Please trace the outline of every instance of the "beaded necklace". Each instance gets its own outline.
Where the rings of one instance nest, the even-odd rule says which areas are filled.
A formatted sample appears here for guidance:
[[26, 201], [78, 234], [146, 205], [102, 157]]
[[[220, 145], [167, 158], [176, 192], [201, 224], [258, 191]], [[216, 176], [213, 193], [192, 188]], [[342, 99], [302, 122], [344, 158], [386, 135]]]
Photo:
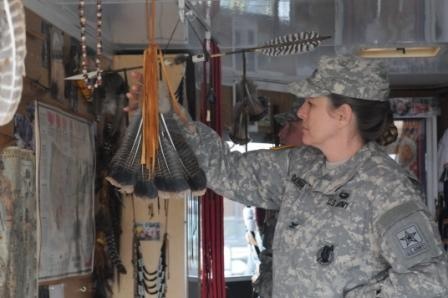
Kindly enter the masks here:
[[87, 56], [86, 33], [86, 22], [87, 20], [85, 14], [85, 0], [80, 0], [79, 3], [80, 30], [81, 34], [81, 48], [82, 58], [81, 62], [83, 78], [85, 83], [87, 87], [91, 91], [101, 85], [102, 83], [101, 57], [102, 53], [102, 5], [101, 0], [96, 0], [96, 53], [95, 65], [96, 67], [96, 79], [94, 85], [89, 82], [87, 66]]

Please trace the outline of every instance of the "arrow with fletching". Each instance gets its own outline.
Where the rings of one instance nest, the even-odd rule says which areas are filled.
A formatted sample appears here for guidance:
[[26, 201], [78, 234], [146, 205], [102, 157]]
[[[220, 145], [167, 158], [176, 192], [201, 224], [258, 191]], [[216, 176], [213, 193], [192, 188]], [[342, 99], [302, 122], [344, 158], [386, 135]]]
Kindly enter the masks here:
[[[210, 55], [208, 57], [213, 58], [225, 56], [234, 54], [252, 52], [260, 53], [269, 56], [281, 56], [299, 54], [312, 51], [324, 40], [331, 38], [331, 36], [320, 36], [318, 32], [311, 31], [305, 32], [295, 33], [279, 36], [267, 42], [261, 46], [242, 49]], [[192, 57], [193, 62], [203, 62], [206, 58], [205, 54], [199, 54]]]

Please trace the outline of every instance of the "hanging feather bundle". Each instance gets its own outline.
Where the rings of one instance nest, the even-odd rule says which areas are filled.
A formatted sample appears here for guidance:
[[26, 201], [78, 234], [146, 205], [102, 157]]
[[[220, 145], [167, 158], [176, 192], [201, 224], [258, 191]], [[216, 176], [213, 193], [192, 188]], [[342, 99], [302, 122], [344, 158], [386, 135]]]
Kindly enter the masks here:
[[0, 98], [0, 125], [4, 125], [11, 121], [18, 107], [21, 97], [23, 81], [22, 77], [25, 75], [25, 67], [24, 62], [26, 54], [26, 37], [25, 16], [22, 1], [18, 0], [1, 0], [0, 7]]
[[229, 137], [233, 143], [240, 145], [244, 145], [250, 142], [250, 139], [248, 135], [248, 129], [247, 129], [249, 118], [248, 120], [248, 115], [245, 109], [245, 106], [243, 102], [240, 102], [235, 105], [234, 112], [233, 126], [231, 132], [229, 133]]
[[141, 138], [143, 122], [141, 118], [141, 113], [137, 111], [130, 123], [122, 143], [111, 162], [110, 170], [107, 179], [110, 183], [119, 188], [122, 192], [129, 193], [134, 193], [134, 196], [144, 199], [152, 199], [157, 197], [166, 198], [183, 198], [187, 192], [191, 191], [193, 195], [202, 195], [206, 189], [206, 177], [197, 160], [194, 153], [184, 139], [176, 122], [172, 116], [159, 114], [160, 119], [159, 133], [157, 134], [159, 147], [156, 154], [156, 164], [153, 172], [140, 162], [142, 151]]
[[[248, 114], [250, 121], [258, 121], [262, 119], [267, 113], [267, 102], [260, 101], [257, 95], [257, 87], [255, 83], [251, 80], [247, 79], [243, 79], [237, 84], [236, 89], [236, 102], [239, 103], [241, 102], [245, 107], [245, 109]], [[234, 111], [238, 110], [236, 107]]]
[[112, 293], [112, 283], [115, 276], [119, 282], [120, 274], [126, 274], [126, 270], [121, 260], [119, 250], [119, 240], [121, 232], [121, 207], [122, 209], [121, 195], [115, 191], [115, 188], [111, 186], [101, 177], [101, 187], [97, 193], [98, 205], [98, 210], [95, 215], [96, 236], [94, 256], [95, 261], [92, 278], [95, 290], [95, 297], [102, 298], [110, 297]]
[[[123, 142], [112, 161], [108, 180], [125, 192], [134, 193], [134, 197], [147, 198], [157, 198], [185, 197], [186, 192], [191, 190], [195, 194], [205, 194], [206, 184], [205, 174], [200, 168], [193, 152], [186, 143], [174, 122], [166, 123], [163, 113], [174, 111], [182, 122], [187, 123], [188, 121], [179, 104], [177, 95], [183, 94], [183, 79], [175, 89], [171, 82], [166, 69], [165, 60], [160, 50], [154, 41], [155, 0], [151, 0], [151, 16], [148, 20], [148, 38], [150, 43], [144, 54], [143, 93], [141, 109], [130, 124]], [[147, 11], [149, 11], [149, 4], [147, 0]], [[159, 77], [161, 73], [164, 80]]]

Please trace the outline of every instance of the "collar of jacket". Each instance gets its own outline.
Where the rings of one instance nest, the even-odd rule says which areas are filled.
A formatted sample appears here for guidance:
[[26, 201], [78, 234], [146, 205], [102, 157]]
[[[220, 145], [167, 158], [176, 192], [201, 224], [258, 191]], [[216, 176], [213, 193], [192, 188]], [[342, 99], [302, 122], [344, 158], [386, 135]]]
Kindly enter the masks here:
[[313, 191], [317, 191], [326, 194], [333, 194], [342, 187], [356, 175], [360, 174], [359, 171], [362, 165], [372, 156], [372, 152], [378, 150], [377, 144], [370, 142], [361, 148], [356, 154], [343, 164], [335, 168], [331, 169], [326, 168], [325, 158], [321, 152], [312, 163], [308, 163], [312, 166], [302, 174], [301, 178], [305, 180], [311, 187]]

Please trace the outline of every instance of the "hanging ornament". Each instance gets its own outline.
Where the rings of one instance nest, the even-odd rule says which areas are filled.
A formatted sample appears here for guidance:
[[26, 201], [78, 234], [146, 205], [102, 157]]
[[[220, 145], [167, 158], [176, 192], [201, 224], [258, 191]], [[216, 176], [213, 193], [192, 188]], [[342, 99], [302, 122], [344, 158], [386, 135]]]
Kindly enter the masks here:
[[86, 31], [86, 27], [87, 19], [85, 15], [85, 0], [80, 0], [79, 3], [80, 30], [81, 34], [81, 51], [82, 55], [81, 62], [82, 73], [85, 84], [88, 90], [91, 92], [102, 84], [101, 56], [102, 54], [102, 5], [101, 0], [96, 0], [96, 56], [95, 60], [96, 72], [96, 78], [93, 84], [89, 82], [88, 72], [87, 67], [88, 63], [87, 54]]

